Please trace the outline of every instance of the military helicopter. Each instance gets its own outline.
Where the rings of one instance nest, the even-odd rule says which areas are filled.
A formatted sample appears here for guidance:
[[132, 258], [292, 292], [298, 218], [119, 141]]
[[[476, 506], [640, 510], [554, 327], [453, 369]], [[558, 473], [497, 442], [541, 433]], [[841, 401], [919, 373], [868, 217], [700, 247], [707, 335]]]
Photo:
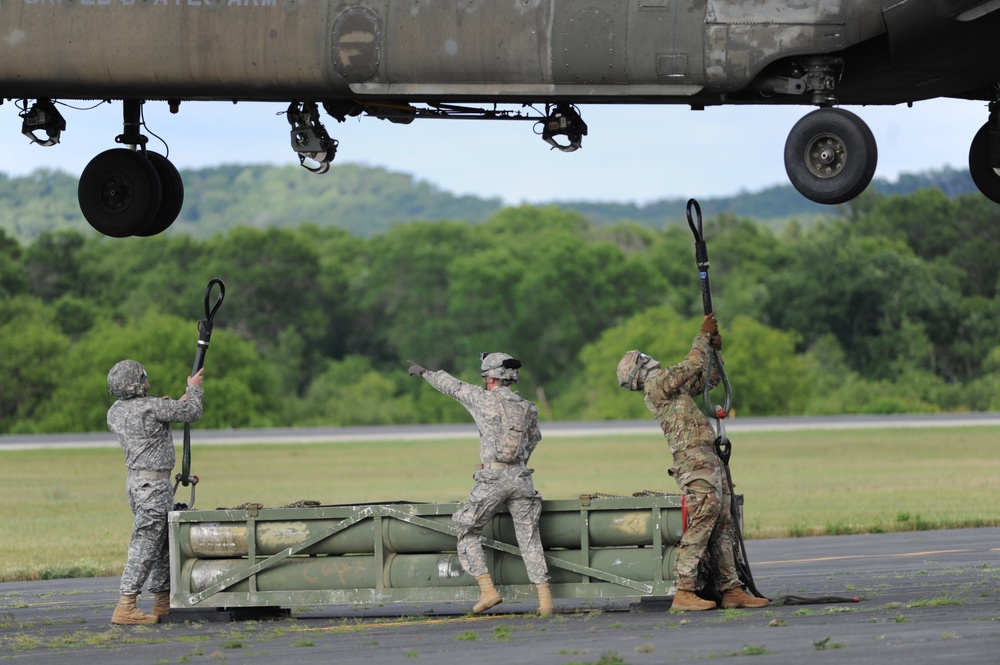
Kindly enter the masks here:
[[801, 105], [815, 107], [791, 127], [783, 150], [789, 182], [806, 198], [824, 204], [841, 204], [859, 195], [872, 181], [878, 160], [874, 134], [859, 116], [838, 106], [895, 105], [942, 97], [984, 101], [984, 122], [970, 145], [969, 166], [975, 184], [988, 199], [1000, 201], [1000, 0], [826, 0], [819, 2], [777, 0], [219, 0], [0, 0], [0, 98], [18, 103], [23, 134], [35, 144], [54, 147], [68, 126], [57, 106], [67, 100], [121, 100], [123, 123], [117, 146], [99, 154], [83, 169], [78, 190], [81, 211], [92, 227], [109, 236], [155, 235], [171, 225], [183, 205], [183, 182], [169, 159], [147, 148], [142, 119], [143, 104], [159, 101], [178, 113], [185, 101], [286, 102], [291, 147], [304, 167], [320, 174], [328, 169], [339, 143], [325, 130], [321, 110], [338, 121], [363, 115], [402, 124], [428, 118], [528, 121], [551, 148], [573, 153], [589, 132], [580, 109], [588, 104], [675, 104], [698, 110], [717, 105]]

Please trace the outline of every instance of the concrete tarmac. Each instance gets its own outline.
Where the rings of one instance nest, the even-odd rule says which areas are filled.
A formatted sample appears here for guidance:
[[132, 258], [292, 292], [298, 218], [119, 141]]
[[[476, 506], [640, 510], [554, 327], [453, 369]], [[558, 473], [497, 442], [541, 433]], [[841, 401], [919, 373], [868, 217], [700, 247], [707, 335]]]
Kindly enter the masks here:
[[[460, 439], [478, 440], [478, 431], [474, 422], [455, 424], [394, 425], [382, 426], [266, 428], [251, 429], [213, 430], [198, 429], [193, 435], [198, 445], [294, 444], [442, 439]], [[731, 418], [726, 421], [727, 434], [738, 434], [743, 432], [944, 427], [990, 427], [1000, 425], [1000, 411], [963, 413], [848, 415], [795, 417], [747, 417]], [[572, 421], [542, 422], [543, 435], [548, 438], [591, 436], [662, 435], [659, 424], [652, 418], [638, 420]], [[119, 447], [117, 440], [110, 432], [84, 432], [80, 433], [0, 435], [0, 451], [8, 450]], [[175, 429], [175, 442], [179, 435]]]
[[[806, 605], [773, 605], [765, 609], [669, 613], [665, 603], [637, 603], [607, 600], [589, 607], [571, 599], [556, 599], [557, 616], [547, 620], [531, 616], [532, 605], [503, 603], [483, 616], [470, 616], [466, 604], [292, 607], [290, 618], [272, 620], [173, 622], [149, 626], [119, 627], [108, 623], [117, 597], [117, 578], [78, 579], [0, 584], [0, 662], [27, 663], [73, 662], [118, 664], [204, 662], [309, 664], [323, 663], [544, 664], [652, 665], [703, 662], [717, 658], [754, 656], [753, 663], [782, 665], [868, 663], [883, 665], [956, 663], [982, 665], [1000, 663], [1000, 527], [868, 535], [748, 541], [749, 560], [758, 589], [775, 601], [796, 596], [817, 601]], [[148, 612], [149, 596], [139, 598]]]

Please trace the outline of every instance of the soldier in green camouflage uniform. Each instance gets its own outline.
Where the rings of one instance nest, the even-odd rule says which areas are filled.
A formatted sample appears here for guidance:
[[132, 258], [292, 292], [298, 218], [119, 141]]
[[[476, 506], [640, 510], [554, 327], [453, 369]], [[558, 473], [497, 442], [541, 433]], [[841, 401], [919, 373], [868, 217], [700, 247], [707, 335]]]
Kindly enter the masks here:
[[425, 379], [436, 389], [460, 402], [472, 415], [480, 431], [480, 463], [474, 476], [475, 482], [466, 502], [452, 517], [458, 528], [457, 550], [462, 567], [477, 579], [482, 595], [472, 611], [478, 613], [502, 602], [487, 567], [485, 554], [480, 539], [482, 528], [505, 503], [513, 520], [515, 534], [529, 578], [538, 590], [540, 602], [538, 614], [551, 617], [553, 609], [549, 579], [538, 526], [541, 512], [541, 497], [534, 487], [532, 478], [533, 470], [525, 466], [541, 438], [537, 420], [537, 407], [511, 390], [509, 386], [517, 381], [521, 362], [504, 353], [483, 354], [481, 368], [485, 388], [458, 380], [444, 371], [429, 371], [411, 362], [408, 373]]
[[[202, 369], [187, 379], [186, 393], [178, 400], [145, 396], [150, 387], [145, 370], [137, 361], [123, 360], [116, 364], [108, 374], [108, 390], [118, 399], [108, 411], [107, 422], [110, 430], [116, 434], [124, 453], [127, 470], [126, 491], [135, 520], [126, 562], [120, 585], [120, 601], [113, 614], [112, 624], [140, 624], [157, 623], [159, 616], [169, 612], [169, 561], [167, 537], [167, 514], [173, 507], [173, 495], [169, 478], [175, 462], [171, 423], [196, 421], [202, 416]], [[147, 579], [154, 598], [152, 614], [147, 614], [135, 607], [136, 598]]]
[[[716, 568], [715, 575], [724, 608], [753, 608], [767, 606], [768, 600], [751, 596], [744, 591], [737, 570], [734, 556], [730, 493], [724, 465], [715, 448], [716, 433], [693, 399], [704, 392], [704, 378], [711, 346], [721, 350], [721, 339], [714, 313], [706, 317], [688, 355], [679, 363], [665, 369], [649, 356], [634, 350], [626, 353], [619, 364], [617, 372], [620, 386], [634, 391], [643, 390], [645, 405], [659, 422], [670, 447], [673, 463], [669, 471], [682, 490], [688, 513], [688, 523], [680, 542], [675, 567], [677, 590], [671, 610], [703, 610], [715, 608], [716, 603], [696, 596], [699, 566], [707, 553]], [[713, 384], [719, 380], [717, 374], [712, 375]]]

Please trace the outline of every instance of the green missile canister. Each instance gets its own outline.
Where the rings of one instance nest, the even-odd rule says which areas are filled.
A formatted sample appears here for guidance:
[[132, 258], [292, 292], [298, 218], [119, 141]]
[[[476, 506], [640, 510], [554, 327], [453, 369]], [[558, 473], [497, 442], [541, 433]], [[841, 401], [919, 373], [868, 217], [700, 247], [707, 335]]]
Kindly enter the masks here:
[[[539, 525], [542, 541], [547, 549], [580, 547], [582, 533], [586, 531], [590, 547], [607, 547], [652, 545], [656, 526], [661, 530], [664, 545], [677, 545], [681, 534], [681, 511], [660, 510], [658, 526], [651, 511], [630, 509], [587, 511], [584, 515], [578, 510], [542, 512]], [[217, 558], [246, 557], [249, 551], [248, 529], [253, 528], [257, 555], [270, 555], [334, 528], [342, 521], [337, 519], [270, 519], [242, 523], [213, 521], [183, 525], [178, 533], [179, 545], [184, 556], [191, 558]], [[402, 519], [382, 520], [380, 538], [386, 551], [397, 553], [424, 553], [454, 550], [455, 538], [447, 529], [452, 525], [451, 513], [425, 516], [426, 520], [433, 523], [433, 528]], [[375, 522], [368, 520], [352, 525], [302, 551], [303, 554], [350, 554], [375, 552]], [[500, 512], [483, 528], [483, 535], [511, 545], [517, 545], [510, 514]], [[448, 504], [454, 510], [458, 504]]]
[[[332, 555], [326, 556], [289, 558], [255, 575], [257, 591], [313, 591], [375, 588], [379, 569], [374, 556], [356, 555]], [[381, 571], [382, 586], [387, 589], [415, 589], [437, 587], [476, 586], [476, 580], [463, 571], [456, 553], [434, 554], [394, 554], [387, 556]], [[659, 561], [641, 548], [607, 548], [590, 551], [588, 563], [586, 554], [578, 550], [562, 550], [546, 553], [549, 559], [590, 566], [594, 571], [651, 580], [655, 576], [651, 566], [660, 565], [662, 578], [670, 578], [675, 556], [675, 548], [669, 548], [668, 555]], [[247, 561], [240, 559], [192, 559], [187, 561], [180, 577], [181, 587], [193, 593], [201, 592], [211, 587], [216, 580], [245, 566]], [[531, 585], [522, 559], [515, 554], [500, 553], [495, 555], [490, 565], [495, 583], [499, 585]], [[550, 570], [551, 584], [570, 584], [582, 581], [580, 574], [554, 565]], [[249, 590], [249, 581], [245, 579], [226, 589], [230, 592], [244, 592]]]
[[[474, 600], [479, 596], [477, 582], [462, 569], [456, 553], [456, 532], [452, 517], [459, 503], [390, 503], [357, 505], [172, 511], [168, 516], [172, 608], [241, 607]], [[588, 599], [660, 597], [673, 594], [676, 551], [684, 525], [683, 501], [679, 495], [646, 495], [629, 497], [583, 495], [577, 500], [543, 501], [540, 530], [554, 596]], [[486, 525], [482, 535], [488, 566], [505, 598], [517, 600], [537, 597], [519, 553], [510, 514], [501, 511]]]

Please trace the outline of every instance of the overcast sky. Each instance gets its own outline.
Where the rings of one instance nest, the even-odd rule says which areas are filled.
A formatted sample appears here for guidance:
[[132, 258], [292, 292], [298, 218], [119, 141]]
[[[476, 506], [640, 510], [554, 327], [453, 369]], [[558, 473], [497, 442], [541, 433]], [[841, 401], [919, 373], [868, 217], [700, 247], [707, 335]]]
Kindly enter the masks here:
[[[353, 163], [374, 166], [413, 175], [448, 192], [500, 198], [508, 204], [579, 200], [645, 203], [659, 199], [722, 196], [787, 184], [782, 157], [784, 141], [793, 124], [813, 107], [720, 106], [696, 112], [685, 106], [583, 106], [578, 107], [589, 129], [581, 150], [569, 154], [553, 150], [534, 133], [533, 122], [416, 119], [411, 125], [398, 125], [368, 117], [352, 118], [342, 125], [325, 114], [323, 121], [330, 135], [341, 142], [334, 164]], [[167, 152], [152, 132], [168, 141], [170, 158], [179, 169], [232, 164], [298, 164], [289, 144], [289, 128], [282, 104], [185, 102], [177, 115], [171, 115], [163, 102], [150, 102], [143, 108], [152, 150]], [[946, 167], [967, 168], [969, 143], [988, 116], [985, 102], [934, 100], [907, 107], [847, 107], [869, 123], [878, 144], [879, 160], [875, 177], [892, 180], [901, 175]], [[7, 101], [0, 108], [0, 172], [19, 177], [39, 168], [61, 169], [77, 176], [95, 154], [118, 146], [113, 139], [122, 132], [120, 102], [85, 111], [59, 106], [68, 126], [59, 145], [46, 148], [31, 144], [21, 133], [17, 106]], [[316, 175], [303, 171], [302, 178], [335, 177], [335, 173]]]

